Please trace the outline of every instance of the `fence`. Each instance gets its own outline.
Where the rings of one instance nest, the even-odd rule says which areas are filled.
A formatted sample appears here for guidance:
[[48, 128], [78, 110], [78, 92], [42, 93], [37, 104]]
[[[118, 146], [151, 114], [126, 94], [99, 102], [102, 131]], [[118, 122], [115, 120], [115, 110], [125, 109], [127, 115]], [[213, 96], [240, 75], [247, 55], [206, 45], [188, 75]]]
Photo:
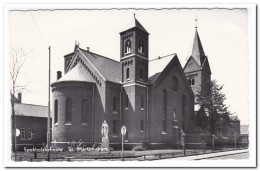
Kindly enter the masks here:
[[[190, 149], [185, 151], [185, 155], [182, 151], [167, 153], [148, 154], [144, 155], [145, 154], [137, 155], [128, 155], [121, 158], [121, 156], [88, 156], [80, 157], [72, 156], [60, 157], [50, 158], [50, 161], [66, 161], [71, 162], [69, 161], [92, 160], [122, 160], [137, 160], [141, 161], [152, 160], [157, 160], [164, 159], [181, 157], [198, 155], [205, 154], [220, 152], [231, 151], [244, 149], [248, 149], [243, 147], [238, 147], [240, 148], [215, 148], [214, 151], [209, 149], [197, 149], [192, 150]], [[34, 153], [33, 156], [28, 156], [16, 155], [15, 157], [15, 161], [32, 161], [30, 162], [37, 161], [48, 161], [47, 156], [43, 157], [37, 157], [36, 153]]]

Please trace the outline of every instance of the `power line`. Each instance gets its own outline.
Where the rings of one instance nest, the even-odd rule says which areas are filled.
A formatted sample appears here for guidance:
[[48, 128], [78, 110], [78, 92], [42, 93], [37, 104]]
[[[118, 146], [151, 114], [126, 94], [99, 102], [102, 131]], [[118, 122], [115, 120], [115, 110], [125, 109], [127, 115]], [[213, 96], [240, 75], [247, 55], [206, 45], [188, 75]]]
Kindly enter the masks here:
[[172, 53], [174, 54], [170, 54], [165, 56], [160, 57], [162, 56], [158, 56], [157, 58], [149, 60], [149, 62], [162, 59], [163, 58], [171, 56], [175, 56], [176, 54], [177, 53]]
[[42, 33], [39, 26], [38, 25], [31, 11], [29, 11], [33, 20], [33, 21], [35, 24], [44, 42], [47, 47], [47, 42]]

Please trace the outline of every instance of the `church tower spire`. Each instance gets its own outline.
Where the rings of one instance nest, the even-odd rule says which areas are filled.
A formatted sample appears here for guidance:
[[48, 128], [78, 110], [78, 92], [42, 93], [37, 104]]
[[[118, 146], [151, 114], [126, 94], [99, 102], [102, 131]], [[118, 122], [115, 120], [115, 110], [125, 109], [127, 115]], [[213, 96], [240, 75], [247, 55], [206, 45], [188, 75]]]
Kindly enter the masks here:
[[195, 96], [195, 104], [197, 103], [197, 99], [196, 96], [198, 92], [203, 91], [202, 87], [208, 82], [211, 80], [211, 72], [209, 62], [207, 57], [205, 54], [200, 38], [198, 33], [197, 24], [197, 18], [196, 16], [195, 23], [196, 21], [195, 29], [195, 33], [191, 55], [189, 59], [184, 67], [184, 71], [188, 81], [192, 89]]
[[192, 56], [201, 67], [205, 59], [205, 55], [201, 41], [198, 33], [197, 26], [196, 26], [194, 39], [192, 51], [191, 57]]

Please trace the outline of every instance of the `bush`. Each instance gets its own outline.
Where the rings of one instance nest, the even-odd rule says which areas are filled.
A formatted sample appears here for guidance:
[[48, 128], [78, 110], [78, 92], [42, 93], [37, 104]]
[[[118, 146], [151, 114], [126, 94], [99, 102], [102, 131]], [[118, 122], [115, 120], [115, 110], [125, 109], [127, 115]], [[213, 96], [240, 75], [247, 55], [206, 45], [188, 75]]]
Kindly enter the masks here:
[[83, 146], [83, 142], [81, 139], [77, 142], [74, 140], [70, 142], [67, 143], [67, 150], [72, 149], [72, 150], [76, 150], [78, 147], [82, 147]]
[[134, 151], [145, 151], [147, 149], [145, 149], [143, 144], [137, 144], [139, 145], [135, 145], [132, 149]]

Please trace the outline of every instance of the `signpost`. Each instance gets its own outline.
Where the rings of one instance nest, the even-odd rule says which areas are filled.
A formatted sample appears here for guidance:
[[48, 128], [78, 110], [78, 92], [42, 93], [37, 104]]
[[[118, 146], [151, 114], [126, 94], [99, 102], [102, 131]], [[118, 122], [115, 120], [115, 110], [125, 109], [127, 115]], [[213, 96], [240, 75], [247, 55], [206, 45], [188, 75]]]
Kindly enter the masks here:
[[17, 138], [20, 134], [20, 130], [16, 128], [16, 136]]
[[122, 161], [124, 161], [123, 156], [124, 142], [124, 137], [126, 133], [126, 127], [124, 126], [123, 125], [121, 129], [122, 139], [122, 146], [121, 157]]

